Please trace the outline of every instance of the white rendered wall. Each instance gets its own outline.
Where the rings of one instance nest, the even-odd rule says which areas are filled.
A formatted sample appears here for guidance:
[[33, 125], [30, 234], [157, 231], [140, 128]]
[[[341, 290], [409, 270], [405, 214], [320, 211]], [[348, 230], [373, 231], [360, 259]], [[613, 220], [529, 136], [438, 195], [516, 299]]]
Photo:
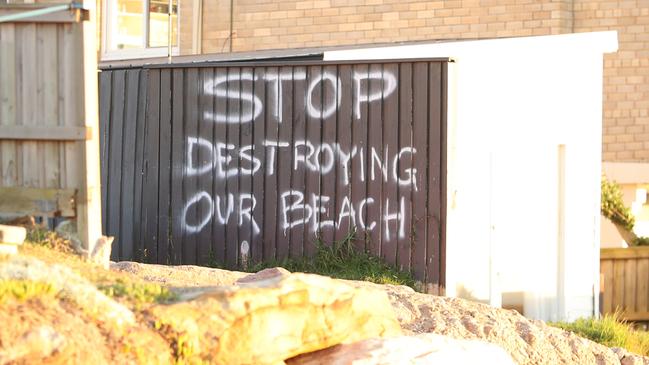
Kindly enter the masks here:
[[617, 51], [616, 32], [601, 32], [568, 35], [438, 43], [329, 52], [325, 53], [325, 60], [347, 60], [405, 58], [450, 57], [456, 61], [450, 73], [448, 152], [446, 285], [447, 295], [464, 297], [497, 305], [518, 298], [526, 316], [546, 320], [567, 320], [595, 314], [599, 272], [599, 191], [601, 164], [603, 53]]

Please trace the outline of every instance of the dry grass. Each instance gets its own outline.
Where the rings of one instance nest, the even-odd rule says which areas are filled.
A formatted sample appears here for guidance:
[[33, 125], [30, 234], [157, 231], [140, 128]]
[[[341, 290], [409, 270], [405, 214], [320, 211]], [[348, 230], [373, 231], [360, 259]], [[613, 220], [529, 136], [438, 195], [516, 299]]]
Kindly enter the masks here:
[[148, 321], [142, 320], [142, 313], [156, 303], [163, 303], [177, 298], [168, 289], [156, 284], [148, 283], [127, 273], [109, 271], [84, 260], [75, 254], [68, 241], [53, 233], [36, 229], [29, 232], [29, 240], [19, 248], [20, 254], [33, 257], [47, 263], [66, 266], [95, 285], [98, 289], [131, 309], [139, 320], [125, 331], [97, 318], [80, 307], [74, 302], [58, 294], [51, 286], [41, 282], [21, 280], [0, 280], [0, 331], [0, 351], [27, 346], [24, 339], [34, 335], [40, 328], [47, 328], [65, 339], [61, 348], [45, 358], [22, 358], [17, 363], [61, 364], [66, 363], [173, 363], [175, 360], [171, 351], [171, 347]]
[[99, 290], [134, 309], [141, 309], [145, 304], [170, 302], [176, 299], [175, 294], [160, 285], [146, 282], [127, 273], [108, 270], [88, 262], [75, 254], [68, 241], [60, 237], [55, 232], [30, 231], [27, 242], [20, 249], [20, 253], [26, 255], [34, 257], [46, 263], [63, 265], [68, 267], [78, 274], [96, 285]]

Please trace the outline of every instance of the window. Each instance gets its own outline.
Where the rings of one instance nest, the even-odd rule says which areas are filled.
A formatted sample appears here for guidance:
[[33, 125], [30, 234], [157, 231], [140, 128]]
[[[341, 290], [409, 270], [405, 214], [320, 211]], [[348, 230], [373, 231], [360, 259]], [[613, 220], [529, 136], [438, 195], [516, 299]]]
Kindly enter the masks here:
[[[102, 59], [119, 59], [167, 56], [169, 39], [169, 0], [104, 0], [104, 35], [102, 41]], [[178, 33], [178, 0], [172, 0], [171, 36], [173, 51], [177, 53]]]

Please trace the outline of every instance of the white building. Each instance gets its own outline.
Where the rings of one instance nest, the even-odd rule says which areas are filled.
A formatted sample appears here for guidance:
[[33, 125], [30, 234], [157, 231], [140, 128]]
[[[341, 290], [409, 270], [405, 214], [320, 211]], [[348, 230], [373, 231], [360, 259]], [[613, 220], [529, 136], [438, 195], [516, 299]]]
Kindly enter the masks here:
[[598, 314], [600, 226], [600, 196], [602, 117], [603, 54], [617, 51], [617, 36], [614, 31], [565, 35], [437, 43], [357, 49], [324, 52], [324, 60], [351, 60], [405, 58], [451, 57], [456, 61], [450, 72], [448, 135], [446, 275], [446, 293], [450, 296], [465, 297], [499, 306], [519, 309], [528, 317], [549, 320], [567, 320]]

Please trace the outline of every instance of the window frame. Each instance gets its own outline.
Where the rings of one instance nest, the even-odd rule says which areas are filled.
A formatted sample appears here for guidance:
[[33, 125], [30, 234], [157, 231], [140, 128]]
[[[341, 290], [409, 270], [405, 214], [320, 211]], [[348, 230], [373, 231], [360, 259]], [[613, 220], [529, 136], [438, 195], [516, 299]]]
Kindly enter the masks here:
[[[149, 8], [150, 0], [142, 0], [143, 14], [143, 23], [142, 48], [136, 48], [117, 50], [113, 50], [109, 49], [111, 24], [116, 15], [111, 11], [111, 6], [117, 0], [104, 0], [102, 3], [102, 20], [101, 29], [102, 29], [100, 57], [102, 61], [107, 61], [127, 59], [168, 57], [168, 46], [158, 47], [148, 47], [149, 25]], [[180, 0], [178, 0], [176, 6], [177, 11], [176, 18], [177, 26], [176, 39], [176, 45], [172, 47], [172, 56], [179, 56], [180, 28]]]

